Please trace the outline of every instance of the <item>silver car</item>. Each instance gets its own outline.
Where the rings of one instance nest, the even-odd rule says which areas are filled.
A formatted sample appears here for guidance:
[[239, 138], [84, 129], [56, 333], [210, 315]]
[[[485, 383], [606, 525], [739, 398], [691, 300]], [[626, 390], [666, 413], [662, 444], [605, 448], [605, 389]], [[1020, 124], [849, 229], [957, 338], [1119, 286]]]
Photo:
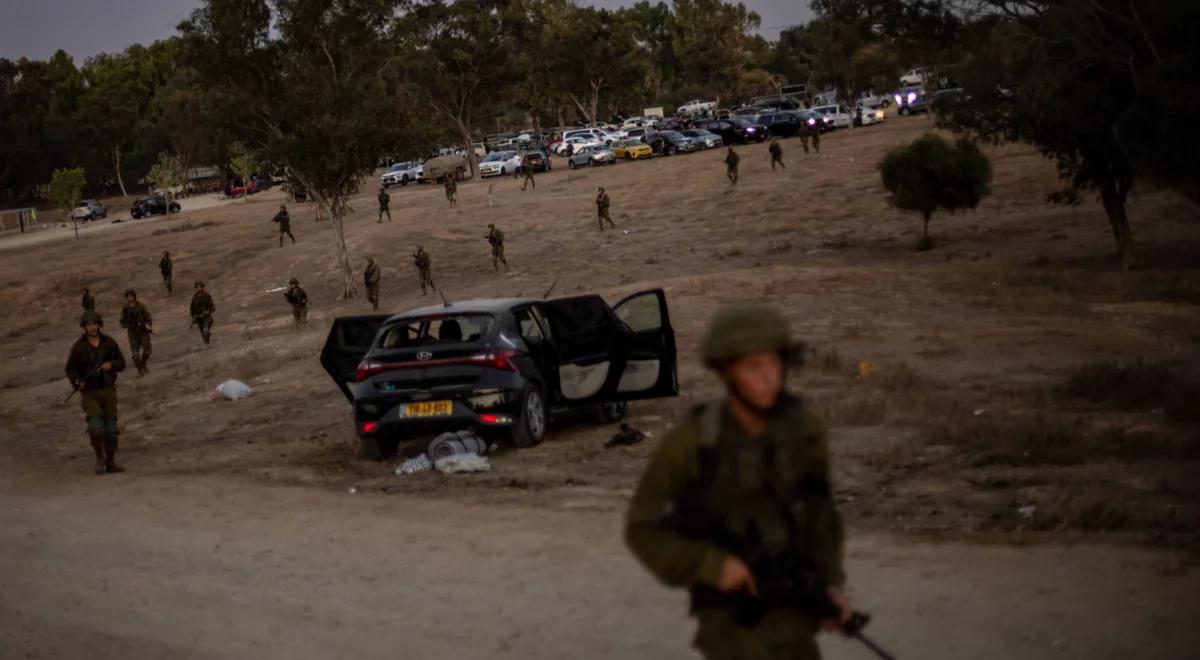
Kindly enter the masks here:
[[568, 166], [571, 170], [582, 166], [612, 164], [616, 164], [616, 156], [610, 147], [585, 147], [568, 156]]

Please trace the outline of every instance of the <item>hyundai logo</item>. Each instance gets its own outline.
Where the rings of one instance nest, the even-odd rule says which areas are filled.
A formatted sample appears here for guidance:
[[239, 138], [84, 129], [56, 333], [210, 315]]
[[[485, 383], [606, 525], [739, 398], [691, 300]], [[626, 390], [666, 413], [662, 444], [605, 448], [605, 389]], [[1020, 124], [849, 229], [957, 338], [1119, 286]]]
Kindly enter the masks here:
[[424, 351], [417, 354], [416, 357], [418, 360], [423, 361], [430, 360], [433, 356], [432, 352]]

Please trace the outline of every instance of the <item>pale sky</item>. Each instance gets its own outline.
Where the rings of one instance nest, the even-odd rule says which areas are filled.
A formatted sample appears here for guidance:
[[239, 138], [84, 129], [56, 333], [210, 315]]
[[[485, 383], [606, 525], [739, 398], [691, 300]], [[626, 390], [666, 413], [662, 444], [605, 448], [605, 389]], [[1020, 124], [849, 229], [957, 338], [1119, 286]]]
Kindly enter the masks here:
[[[0, 0], [0, 57], [14, 59], [24, 56], [35, 59], [46, 59], [61, 47], [74, 56], [78, 65], [86, 57], [102, 52], [118, 52], [135, 43], [145, 44], [173, 35], [176, 24], [202, 3], [198, 0]], [[783, 28], [808, 20], [811, 16], [807, 0], [742, 0], [747, 7], [759, 13], [762, 19], [761, 35], [774, 40]], [[611, 8], [632, 4], [632, 0], [584, 0], [586, 4]]]

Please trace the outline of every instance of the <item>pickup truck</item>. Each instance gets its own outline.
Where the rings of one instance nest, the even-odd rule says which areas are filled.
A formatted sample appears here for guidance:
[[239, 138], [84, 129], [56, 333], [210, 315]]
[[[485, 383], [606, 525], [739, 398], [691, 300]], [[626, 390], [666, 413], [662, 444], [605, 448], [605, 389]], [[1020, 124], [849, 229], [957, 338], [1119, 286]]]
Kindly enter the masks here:
[[678, 108], [678, 114], [685, 115], [696, 115], [714, 112], [716, 108], [716, 103], [711, 101], [705, 101], [698, 99], [693, 99]]

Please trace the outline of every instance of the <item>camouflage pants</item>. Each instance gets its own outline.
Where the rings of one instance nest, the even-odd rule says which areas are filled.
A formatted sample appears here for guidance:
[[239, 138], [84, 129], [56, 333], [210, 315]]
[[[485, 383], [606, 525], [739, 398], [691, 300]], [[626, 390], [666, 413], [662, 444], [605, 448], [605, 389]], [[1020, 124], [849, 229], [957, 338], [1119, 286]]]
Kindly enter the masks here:
[[523, 183], [522, 190], [526, 190], [526, 185], [532, 186], [536, 190], [536, 184], [534, 178], [533, 170], [528, 167], [525, 171], [525, 179]]
[[706, 660], [819, 660], [821, 656], [815, 640], [817, 629], [814, 623], [799, 613], [780, 611], [769, 612], [760, 624], [752, 629], [740, 626], [734, 621], [732, 612], [721, 610], [703, 610], [697, 614], [699, 625], [694, 644], [696, 648]]
[[172, 293], [172, 274], [169, 272], [167, 272], [162, 275], [164, 282], [165, 287], [168, 293], [168, 294]]
[[307, 316], [307, 306], [301, 306], [299, 307], [293, 307], [293, 315], [295, 326], [299, 328], [306, 326]]
[[380, 289], [378, 284], [366, 285], [367, 293], [367, 299], [373, 305], [373, 309], [378, 310], [379, 304], [379, 297]]
[[494, 269], [498, 270], [498, 266], [501, 262], [508, 266], [505, 256], [505, 250], [503, 245], [494, 245], [492, 248], [493, 263]]
[[446, 192], [446, 196], [451, 206], [456, 205], [455, 195], [455, 191], [447, 188]]
[[784, 169], [787, 169], [783, 162], [781, 156], [772, 156], [771, 161], [771, 167], [774, 172], [777, 164]]
[[604, 222], [607, 220], [610, 226], [615, 230], [615, 224], [610, 217], [608, 207], [598, 207], [597, 213], [598, 223], [602, 232], [604, 228]]
[[736, 184], [738, 181], [738, 168], [735, 166], [727, 166], [727, 177], [731, 182], [731, 184]]
[[210, 343], [211, 330], [213, 323], [212, 316], [207, 315], [194, 318], [195, 324], [198, 328], [201, 334], [203, 342], [206, 344]]
[[294, 236], [290, 230], [290, 227], [288, 228], [281, 227], [279, 234], [279, 245], [283, 247], [284, 239], [285, 235], [290, 238], [293, 244], [297, 241]]
[[427, 269], [421, 269], [419, 273], [420, 284], [423, 295], [427, 292], [427, 287], [436, 291], [436, 288], [432, 279], [431, 271]]
[[379, 209], [377, 222], [382, 222], [382, 218], [386, 215], [390, 223], [392, 220], [389, 207], [380, 207]]
[[129, 330], [128, 335], [131, 357], [140, 374], [144, 371], [148, 360], [151, 354], [151, 334], [147, 332], [142, 332], [135, 330]]

